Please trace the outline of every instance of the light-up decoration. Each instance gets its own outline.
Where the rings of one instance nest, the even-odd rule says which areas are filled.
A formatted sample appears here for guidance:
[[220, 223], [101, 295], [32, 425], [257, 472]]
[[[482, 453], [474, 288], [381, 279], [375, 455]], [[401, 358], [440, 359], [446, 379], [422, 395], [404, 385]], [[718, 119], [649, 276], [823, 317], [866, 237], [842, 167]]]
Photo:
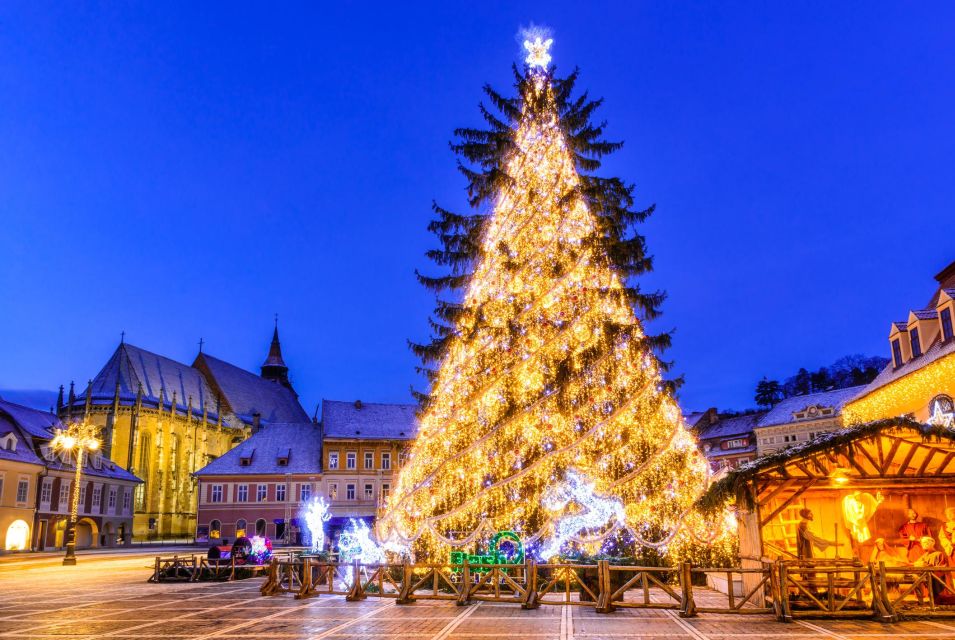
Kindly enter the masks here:
[[[472, 565], [489, 565], [522, 564], [525, 559], [525, 551], [523, 541], [514, 531], [502, 531], [497, 533], [492, 537], [486, 554], [471, 554], [461, 551], [451, 551], [448, 562], [452, 565], [452, 571], [456, 573], [460, 572], [465, 561]], [[488, 566], [474, 567], [473, 571], [478, 573], [491, 571], [492, 567]]]
[[[605, 203], [589, 199], [594, 182], [579, 176], [576, 143], [569, 140], [559, 114], [569, 106], [558, 104], [550, 75], [538, 71], [549, 59], [550, 37], [524, 34], [531, 73], [519, 84], [522, 94], [508, 113], [519, 118], [508, 138], [507, 154], [494, 168], [502, 179], [480, 183], [506, 185], [494, 196], [493, 209], [473, 238], [454, 221], [471, 217], [450, 215], [435, 222], [459, 246], [478, 242], [473, 259], [460, 267], [467, 278], [430, 385], [429, 400], [419, 419], [417, 437], [375, 527], [379, 540], [394, 540], [411, 547], [422, 561], [445, 562], [452, 550], [473, 549], [502, 528], [518, 532], [528, 547], [543, 541], [561, 546], [565, 538], [582, 545], [621, 534], [619, 503], [626, 506], [622, 554], [645, 548], [679, 551], [724, 543], [716, 540], [723, 514], [707, 519], [692, 506], [708, 485], [709, 467], [682, 419], [679, 407], [664, 382], [650, 343], [634, 310], [625, 274], [608, 253], [608, 239], [630, 223], [614, 223]], [[543, 506], [543, 496], [572, 468], [597, 483], [603, 499], [617, 503], [585, 504], [586, 521], [613, 523], [608, 529], [576, 542], [569, 532], [579, 523]], [[556, 542], [549, 539], [556, 530], [564, 531]]]
[[260, 536], [255, 536], [250, 539], [251, 547], [247, 557], [251, 562], [257, 565], [263, 565], [269, 562], [271, 558], [273, 549], [271, 541], [268, 537]]
[[843, 498], [842, 505], [843, 513], [846, 525], [852, 537], [859, 543], [864, 543], [871, 538], [868, 522], [884, 499], [880, 491], [874, 498], [870, 493], [856, 491]]
[[29, 537], [29, 526], [24, 520], [15, 520], [7, 529], [5, 540], [5, 550], [10, 551], [19, 551], [26, 550]]
[[582, 532], [593, 532], [607, 527], [608, 523], [625, 523], [624, 507], [620, 499], [597, 494], [595, 490], [595, 483], [584, 478], [575, 470], [569, 470], [564, 481], [545, 494], [543, 501], [544, 507], [553, 513], [565, 510], [569, 504], [573, 503], [579, 507], [579, 511], [560, 516], [555, 522], [553, 537], [539, 549], [540, 558], [547, 559], [554, 557], [571, 538]]
[[525, 61], [530, 67], [535, 68], [546, 69], [552, 59], [549, 49], [553, 43], [553, 38], [544, 39], [540, 36], [536, 36], [533, 40], [525, 40], [523, 44], [528, 53]]
[[955, 410], [952, 399], [946, 396], [938, 396], [932, 400], [931, 413], [928, 423], [936, 427], [955, 428]]
[[329, 510], [330, 504], [326, 503], [324, 497], [319, 496], [309, 501], [304, 508], [304, 520], [309, 531], [311, 543], [310, 548], [313, 553], [321, 552], [324, 548], [325, 536], [325, 524], [331, 517]]
[[87, 452], [93, 452], [99, 449], [100, 445], [99, 435], [101, 431], [99, 427], [87, 421], [71, 423], [66, 429], [56, 429], [51, 445], [55, 452], [74, 456], [75, 469], [70, 508], [70, 515], [67, 523], [66, 538], [66, 553], [63, 561], [63, 565], [75, 565], [76, 525], [78, 517], [79, 503], [83, 465]]
[[850, 481], [849, 475], [849, 471], [840, 467], [835, 469], [831, 472], [830, 477], [835, 484], [842, 485], [848, 484]]
[[[351, 518], [349, 522], [349, 527], [340, 534], [338, 544], [340, 563], [351, 563], [357, 559], [362, 565], [384, 564], [386, 560], [384, 549], [371, 539], [371, 532], [364, 520]], [[348, 584], [353, 584], [354, 574], [352, 566], [346, 566], [345, 571], [345, 579]], [[363, 565], [360, 572], [365, 573], [365, 569]]]

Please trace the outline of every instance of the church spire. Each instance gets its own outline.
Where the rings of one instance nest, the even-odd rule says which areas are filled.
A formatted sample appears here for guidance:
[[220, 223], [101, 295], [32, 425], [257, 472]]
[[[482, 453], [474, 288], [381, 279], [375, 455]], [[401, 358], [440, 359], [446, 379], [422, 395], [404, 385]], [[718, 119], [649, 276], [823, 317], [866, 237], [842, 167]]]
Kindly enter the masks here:
[[282, 356], [277, 324], [277, 314], [276, 314], [274, 331], [268, 355], [261, 368], [261, 377], [278, 382], [294, 392], [288, 378], [288, 368], [284, 361]]

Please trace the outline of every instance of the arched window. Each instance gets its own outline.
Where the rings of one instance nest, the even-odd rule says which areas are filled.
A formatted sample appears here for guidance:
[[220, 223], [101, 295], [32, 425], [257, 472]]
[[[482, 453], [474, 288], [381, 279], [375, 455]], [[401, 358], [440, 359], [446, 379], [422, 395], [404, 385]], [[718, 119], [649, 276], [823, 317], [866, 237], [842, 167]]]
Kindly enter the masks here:
[[246, 535], [247, 523], [246, 519], [239, 519], [236, 523], [236, 530], [235, 534], [236, 538], [242, 537]]
[[256, 521], [255, 526], [255, 531], [256, 535], [264, 537], [266, 534], [266, 520], [261, 518]]
[[218, 520], [212, 520], [210, 524], [210, 531], [209, 533], [210, 539], [221, 539], [221, 522]]
[[170, 440], [169, 467], [170, 473], [175, 474], [178, 468], [179, 453], [180, 447], [180, 440], [179, 435], [173, 434]]
[[151, 447], [151, 437], [147, 434], [143, 434], [140, 439], [140, 457], [137, 470], [140, 471], [140, 475], [144, 477], [146, 476], [149, 468]]
[[29, 540], [29, 526], [24, 520], [15, 520], [7, 529], [5, 541], [5, 549], [9, 551], [15, 551], [26, 550]]

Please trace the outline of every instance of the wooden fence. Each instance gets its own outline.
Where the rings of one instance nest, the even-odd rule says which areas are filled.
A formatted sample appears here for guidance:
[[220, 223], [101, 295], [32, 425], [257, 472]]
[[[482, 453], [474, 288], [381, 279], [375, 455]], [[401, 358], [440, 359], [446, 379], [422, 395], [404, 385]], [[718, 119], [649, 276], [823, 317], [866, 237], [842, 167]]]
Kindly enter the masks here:
[[[151, 582], [215, 579], [232, 580], [264, 571], [267, 577], [261, 588], [262, 595], [293, 594], [297, 599], [336, 594], [352, 601], [371, 597], [394, 598], [398, 604], [409, 604], [419, 600], [447, 600], [462, 605], [480, 601], [519, 605], [527, 610], [549, 605], [594, 607], [598, 613], [610, 613], [619, 608], [669, 609], [686, 618], [702, 614], [771, 615], [784, 622], [804, 617], [866, 617], [888, 622], [908, 616], [955, 616], [955, 567], [896, 567], [849, 560], [780, 560], [752, 568], [699, 568], [688, 563], [667, 567], [614, 565], [603, 559], [594, 564], [538, 563], [531, 559], [521, 564], [420, 564], [398, 563], [371, 564], [331, 562], [281, 551], [264, 567], [236, 564], [234, 560], [212, 560], [200, 555], [156, 556]], [[720, 589], [702, 588], [720, 581]]]

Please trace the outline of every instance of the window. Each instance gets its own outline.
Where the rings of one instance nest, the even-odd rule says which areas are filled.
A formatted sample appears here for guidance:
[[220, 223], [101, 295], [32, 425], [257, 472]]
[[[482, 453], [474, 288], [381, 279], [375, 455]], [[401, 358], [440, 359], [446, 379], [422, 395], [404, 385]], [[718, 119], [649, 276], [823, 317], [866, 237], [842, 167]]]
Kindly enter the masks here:
[[79, 498], [79, 510], [85, 510], [86, 496], [87, 487], [85, 484], [80, 487]]
[[123, 504], [122, 508], [124, 514], [129, 513], [131, 506], [131, 493], [129, 489], [126, 489], [123, 494]]
[[235, 534], [236, 538], [242, 537], [246, 535], [247, 523], [246, 519], [239, 519], [236, 523], [236, 530]]
[[374, 452], [364, 452], [364, 469], [374, 469]]
[[357, 460], [357, 456], [356, 452], [347, 452], [346, 457], [346, 469], [356, 469]]
[[402, 450], [399, 454], [399, 466], [404, 466], [406, 463], [408, 459], [409, 453], [407, 450]]
[[261, 503], [267, 499], [267, 485], [263, 484], [257, 485], [256, 500]]
[[892, 348], [894, 365], [896, 368], [901, 367], [903, 363], [900, 342], [899, 338], [892, 341]]
[[92, 498], [92, 508], [98, 510], [101, 505], [102, 487], [96, 486], [93, 491]]
[[920, 356], [922, 354], [919, 335], [918, 329], [917, 327], [913, 327], [910, 332], [912, 355], [913, 358]]
[[374, 488], [373, 484], [366, 483], [364, 486], [364, 500], [372, 500], [374, 497]]
[[286, 487], [283, 483], [276, 486], [276, 501], [283, 502], [286, 500]]
[[381, 497], [383, 500], [388, 498], [390, 494], [390, 483], [383, 483], [381, 490]]
[[237, 490], [237, 502], [248, 502], [248, 485], [238, 485]]
[[70, 485], [64, 481], [61, 481], [57, 510], [69, 511], [70, 489]]
[[111, 486], [109, 489], [107, 507], [108, 511], [115, 511], [117, 500], [117, 487]]
[[726, 448], [730, 449], [733, 448], [740, 448], [746, 446], [746, 439], [734, 439], [726, 442]]
[[346, 488], [346, 500], [355, 500], [356, 488], [355, 484], [348, 484]]
[[302, 484], [300, 487], [300, 501], [306, 501], [310, 499], [311, 485], [309, 484]]
[[391, 456], [390, 452], [383, 452], [381, 455], [381, 470], [390, 470], [391, 466]]
[[223, 494], [223, 488], [221, 484], [217, 484], [212, 486], [211, 493], [211, 502], [216, 503], [222, 502]]
[[261, 519], [256, 520], [255, 527], [255, 535], [264, 537], [266, 534], [266, 520], [259, 518]]
[[212, 520], [210, 524], [210, 538], [217, 539], [221, 538], [221, 522], [218, 520]]
[[337, 451], [329, 452], [328, 465], [329, 470], [337, 470], [339, 467], [339, 455]]
[[338, 496], [338, 483], [329, 483], [328, 488], [328, 496], [330, 500], [337, 500]]
[[16, 503], [25, 503], [28, 497], [29, 481], [25, 479], [19, 479], [18, 484], [16, 498]]
[[50, 503], [52, 496], [52, 482], [49, 478], [43, 481], [41, 488], [41, 503], [47, 504]]
[[816, 435], [816, 433], [814, 432], [809, 432], [808, 436], [810, 440], [814, 439]]
[[943, 341], [951, 340], [955, 335], [953, 332], [953, 323], [951, 310], [950, 308], [946, 308], [941, 311], [940, 316]]

